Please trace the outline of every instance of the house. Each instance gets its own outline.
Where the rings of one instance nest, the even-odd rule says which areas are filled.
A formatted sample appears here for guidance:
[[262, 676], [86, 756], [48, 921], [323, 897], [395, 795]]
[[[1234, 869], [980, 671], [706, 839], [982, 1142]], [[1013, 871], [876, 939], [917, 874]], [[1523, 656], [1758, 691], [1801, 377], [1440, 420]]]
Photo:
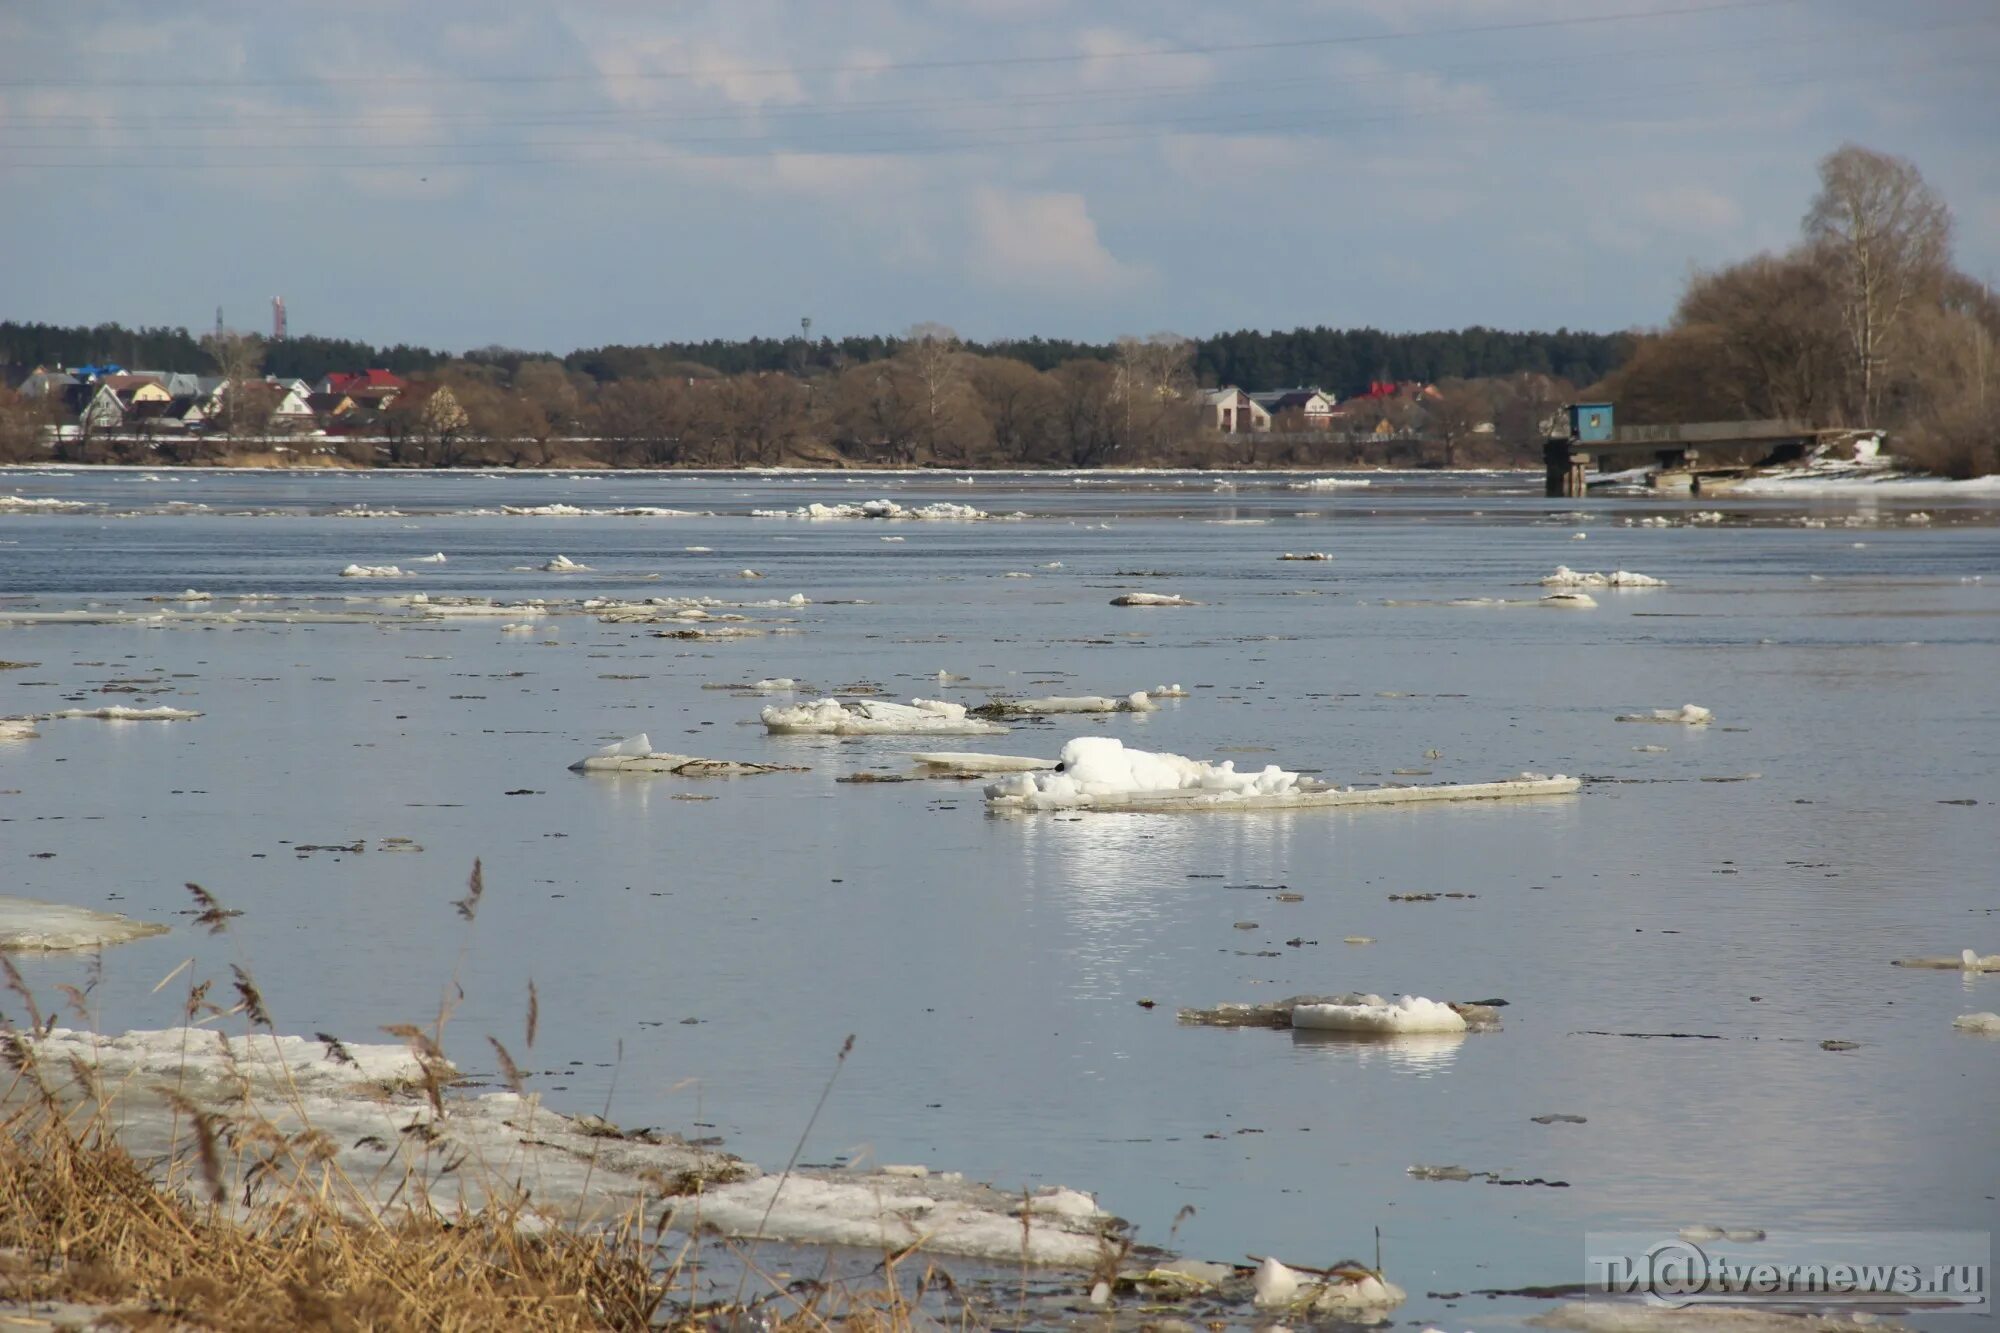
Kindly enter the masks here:
[[53, 370], [38, 365], [18, 386], [18, 391], [23, 398], [38, 399], [53, 395], [61, 398], [67, 390], [81, 384], [80, 380], [73, 374], [60, 368]]
[[1254, 393], [1249, 396], [1274, 419], [1290, 415], [1298, 417], [1307, 430], [1331, 430], [1336, 414], [1336, 399], [1333, 395], [1317, 388], [1300, 387]]
[[116, 390], [106, 382], [77, 386], [83, 393], [74, 396], [82, 399], [77, 409], [78, 422], [86, 433], [118, 431], [124, 427], [129, 406]]
[[1199, 404], [1205, 428], [1229, 434], [1270, 431], [1272, 415], [1249, 394], [1233, 386], [1226, 386], [1215, 390], [1201, 392]]
[[379, 410], [409, 388], [409, 382], [387, 370], [369, 369], [359, 372], [333, 372], [324, 377], [312, 390], [317, 393], [346, 395], [358, 408]]
[[[302, 390], [306, 386], [300, 381], [266, 379], [245, 381], [242, 388], [262, 393], [271, 404], [268, 420], [269, 427], [279, 430], [294, 430], [312, 427], [314, 415]], [[230, 387], [224, 380], [203, 405], [207, 417], [225, 416]]]
[[160, 379], [150, 374], [122, 373], [103, 377], [98, 384], [113, 391], [127, 404], [146, 403], [168, 403], [173, 398]]
[[342, 422], [356, 413], [357, 405], [350, 395], [338, 392], [318, 391], [309, 395], [306, 400], [307, 406], [321, 426], [328, 426]]

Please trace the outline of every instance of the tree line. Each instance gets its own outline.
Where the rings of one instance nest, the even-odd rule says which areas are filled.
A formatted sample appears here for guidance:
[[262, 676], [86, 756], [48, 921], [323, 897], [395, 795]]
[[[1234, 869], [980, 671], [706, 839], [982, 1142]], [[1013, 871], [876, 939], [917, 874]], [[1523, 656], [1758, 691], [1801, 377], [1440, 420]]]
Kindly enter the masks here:
[[[1558, 376], [1583, 385], [1600, 379], [1624, 361], [1632, 340], [1625, 334], [1515, 332], [1483, 328], [1413, 333], [1319, 327], [1279, 331], [1238, 330], [1191, 341], [1191, 370], [1198, 383], [1261, 389], [1311, 385], [1348, 398], [1381, 381], [1435, 381], [1526, 374]], [[850, 367], [892, 360], [904, 351], [908, 336], [758, 338], [593, 347], [560, 356], [491, 345], [458, 354], [408, 344], [382, 345], [303, 334], [264, 344], [264, 372], [275, 377], [315, 382], [332, 372], [377, 367], [405, 374], [433, 371], [455, 362], [496, 367], [510, 374], [524, 363], [553, 360], [599, 384], [717, 372], [725, 375], [785, 373], [804, 378], [836, 374]], [[134, 368], [220, 373], [207, 338], [180, 328], [146, 327], [130, 330], [112, 322], [84, 328], [0, 321], [0, 368], [113, 363]], [[961, 344], [970, 355], [1017, 361], [1044, 373], [1074, 361], [1116, 362], [1120, 344], [1033, 337]]]
[[1881, 428], [1898, 456], [1932, 470], [1962, 477], [2000, 472], [1993, 413], [2000, 408], [2000, 304], [1991, 289], [1953, 266], [1951, 209], [1910, 160], [1848, 144], [1820, 161], [1820, 187], [1802, 220], [1798, 242], [1780, 253], [1767, 253], [1693, 277], [1666, 329], [1637, 339], [1631, 356], [1596, 389], [1630, 423], [1725, 419], [1791, 419], [1822, 427]]

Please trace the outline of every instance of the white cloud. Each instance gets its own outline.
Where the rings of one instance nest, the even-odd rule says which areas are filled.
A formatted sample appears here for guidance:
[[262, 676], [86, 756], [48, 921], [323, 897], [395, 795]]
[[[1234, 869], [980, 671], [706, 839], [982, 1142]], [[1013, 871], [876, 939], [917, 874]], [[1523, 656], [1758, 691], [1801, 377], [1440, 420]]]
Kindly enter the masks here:
[[973, 190], [971, 201], [973, 231], [971, 256], [974, 274], [983, 282], [1002, 287], [1018, 285], [1048, 291], [1108, 292], [1134, 288], [1146, 275], [1146, 269], [1120, 261], [1102, 244], [1082, 193], [1026, 193], [982, 185]]
[[1733, 231], [1743, 220], [1742, 210], [1732, 198], [1706, 186], [1690, 184], [1655, 187], [1640, 193], [1635, 201], [1641, 217], [1662, 230], [1681, 232], [1711, 233]]
[[627, 35], [595, 56], [611, 98], [626, 107], [654, 107], [673, 99], [674, 94], [690, 87], [719, 93], [727, 102], [742, 106], [793, 105], [806, 100], [801, 80], [782, 63], [765, 56], [742, 57], [713, 42], [690, 42], [677, 37], [635, 39]]
[[[1077, 50], [1087, 58], [1079, 66], [1079, 82], [1088, 87], [1111, 87], [1138, 81], [1148, 83], [1206, 83], [1214, 78], [1214, 63], [1208, 56], [1168, 54], [1173, 44], [1155, 39], [1142, 39], [1127, 31], [1106, 27], [1097, 27], [1081, 31], [1076, 38]], [[1163, 54], [1134, 56], [1133, 52], [1159, 52]]]

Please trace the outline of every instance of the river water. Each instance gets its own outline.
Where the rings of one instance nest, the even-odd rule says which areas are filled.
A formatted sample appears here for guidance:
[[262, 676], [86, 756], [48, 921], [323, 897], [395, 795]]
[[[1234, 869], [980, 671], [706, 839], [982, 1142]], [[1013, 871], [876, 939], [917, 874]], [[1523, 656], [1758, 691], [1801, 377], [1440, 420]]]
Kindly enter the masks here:
[[[367, 623], [0, 624], [0, 716], [115, 703], [200, 709], [187, 723], [45, 722], [40, 740], [0, 746], [0, 891], [184, 925], [189, 880], [245, 913], [218, 939], [185, 929], [107, 951], [91, 999], [104, 1029], [171, 1025], [178, 1003], [152, 987], [186, 957], [203, 976], [250, 968], [280, 1029], [373, 1039], [383, 1024], [429, 1020], [458, 978], [448, 1048], [476, 1072], [497, 1035], [559, 1107], [707, 1135], [767, 1165], [789, 1156], [849, 1034], [856, 1042], [805, 1148], [805, 1161], [922, 1162], [1011, 1186], [1061, 1182], [1089, 1189], [1153, 1241], [1198, 1255], [1321, 1264], [1375, 1253], [1414, 1299], [1397, 1317], [1489, 1328], [1540, 1306], [1428, 1295], [1582, 1280], [1585, 1232], [1715, 1224], [1770, 1232], [1992, 1229], [2000, 1218], [2000, 1041], [1953, 1030], [1956, 1014], [2000, 1008], [2000, 977], [1893, 968], [1897, 956], [2000, 952], [2000, 512], [1977, 503], [1826, 501], [1545, 501], [1526, 475], [1377, 476], [1368, 487], [1289, 491], [1282, 476], [407, 475], [22, 470], [0, 474], [0, 493], [84, 502], [76, 512], [0, 514], [0, 612], [163, 609], [136, 599], [198, 588], [216, 599], [184, 610], [381, 610]], [[1229, 815], [987, 815], [976, 783], [836, 784], [929, 747], [1046, 755], [1077, 734], [1354, 780], [1482, 780], [1530, 770], [1600, 777], [1576, 797], [1516, 804]], [[711, 688], [772, 678], [955, 699], [1188, 687], [1155, 714], [1023, 723], [990, 742], [765, 736], [755, 695]], [[1176, 1007], [1347, 990], [1508, 1001], [1501, 1032], [1384, 1044], [1177, 1025]], [[810, 606], [744, 611], [767, 635], [696, 643], [562, 613], [519, 635], [490, 620], [408, 622], [400, 608], [339, 601], [418, 592], [505, 597], [808, 597]], [[724, 781], [579, 777], [565, 766], [599, 744], [644, 730], [658, 749], [810, 766], [809, 772]], [[796, 521], [750, 511], [881, 496], [1028, 515], [1012, 522]], [[1662, 590], [1595, 590], [1596, 610], [1441, 605], [1455, 598], [1534, 598], [1556, 564], [1664, 577]], [[704, 510], [701, 517], [512, 517], [493, 510], [547, 504]], [[1694, 702], [1715, 710], [1709, 728], [1620, 724], [1615, 715]], [[84, 981], [87, 963], [24, 957], [32, 985]], [[1566, 1185], [1417, 1180], [1416, 1163]], [[1182, 593], [1194, 608], [1113, 609], [1128, 589]], [[487, 889], [474, 926], [452, 910], [477, 857]], [[338, 578], [350, 561], [415, 572], [395, 583]], [[528, 982], [539, 994], [539, 1037], [524, 1057]], [[528, 571], [560, 552], [593, 572]]]

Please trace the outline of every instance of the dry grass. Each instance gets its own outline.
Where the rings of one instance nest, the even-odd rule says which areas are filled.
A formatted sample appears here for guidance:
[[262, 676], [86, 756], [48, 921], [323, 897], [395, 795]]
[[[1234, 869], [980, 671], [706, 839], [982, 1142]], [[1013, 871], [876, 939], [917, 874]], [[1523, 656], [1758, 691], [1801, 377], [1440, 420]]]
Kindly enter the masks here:
[[[437, 1207], [415, 1173], [384, 1199], [341, 1173], [332, 1144], [311, 1126], [287, 1132], [256, 1113], [245, 1082], [238, 1101], [202, 1104], [173, 1087], [152, 1088], [176, 1113], [175, 1145], [164, 1161], [137, 1161], [112, 1132], [116, 1098], [83, 1060], [47, 1068], [24, 1030], [0, 1021], [0, 1099], [0, 1302], [68, 1302], [102, 1309], [101, 1324], [137, 1329], [548, 1330], [709, 1329], [752, 1321], [764, 1333], [836, 1329], [878, 1333], [937, 1326], [946, 1299], [959, 1311], [950, 1327], [976, 1323], [946, 1274], [929, 1267], [907, 1277], [913, 1254], [890, 1254], [865, 1284], [791, 1280], [762, 1272], [752, 1245], [728, 1256], [743, 1276], [731, 1298], [704, 1303], [695, 1246], [657, 1223], [643, 1201], [608, 1224], [556, 1225], [517, 1187], [486, 1181], [480, 1210]], [[236, 1003], [225, 1010], [210, 1000], [211, 983], [189, 984], [181, 1020], [200, 1024], [241, 1016], [266, 1033], [275, 1029], [249, 970], [232, 967]], [[398, 1024], [422, 1071], [421, 1089], [436, 1115], [450, 1115], [443, 1038], [452, 1003], [446, 1002], [428, 1029]], [[25, 1008], [29, 1033], [55, 1025], [2, 954], [3, 984]], [[199, 925], [221, 935], [235, 913], [192, 884]], [[465, 898], [451, 904], [470, 927], [485, 885], [476, 865]], [[518, 1090], [522, 1077], [503, 1047], [490, 1037], [508, 1082]], [[526, 1041], [534, 1045], [540, 1001], [529, 983]], [[62, 986], [68, 1006], [87, 1021], [85, 992]], [[347, 1054], [337, 1039], [322, 1036], [334, 1061]], [[305, 1119], [295, 1088], [289, 1109]]]

